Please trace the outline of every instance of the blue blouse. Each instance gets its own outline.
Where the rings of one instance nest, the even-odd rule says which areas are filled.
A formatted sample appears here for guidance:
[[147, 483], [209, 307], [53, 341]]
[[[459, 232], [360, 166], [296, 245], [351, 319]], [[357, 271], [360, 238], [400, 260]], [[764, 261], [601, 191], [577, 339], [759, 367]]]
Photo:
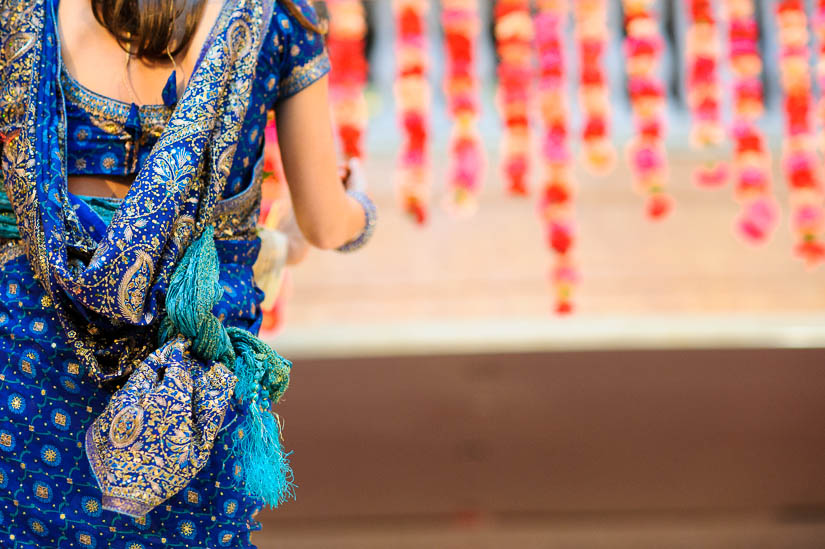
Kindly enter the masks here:
[[[90, 90], [75, 80], [63, 66], [61, 81], [66, 106], [67, 128], [67, 169], [69, 175], [93, 175], [134, 176], [139, 171], [167, 124], [174, 110], [174, 96], [165, 104], [140, 106], [105, 97]], [[275, 8], [267, 37], [259, 55], [256, 77], [250, 103], [243, 123], [240, 140], [224, 193], [224, 199], [244, 191], [251, 181], [254, 165], [262, 154], [267, 113], [273, 109], [277, 101], [293, 95], [325, 75], [331, 69], [322, 38], [304, 27], [279, 4]], [[306, 0], [295, 2], [310, 21], [317, 22], [317, 16]]]

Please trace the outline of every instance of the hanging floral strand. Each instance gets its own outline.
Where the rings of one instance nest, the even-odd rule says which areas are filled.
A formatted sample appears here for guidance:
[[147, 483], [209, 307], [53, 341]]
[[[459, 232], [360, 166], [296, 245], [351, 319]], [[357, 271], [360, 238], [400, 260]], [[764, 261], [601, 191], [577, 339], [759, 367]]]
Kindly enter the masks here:
[[[716, 17], [714, 13], [714, 2], [710, 0], [690, 0], [686, 7], [689, 24], [686, 41], [687, 75], [687, 98], [692, 117], [691, 144], [700, 151], [717, 147], [724, 141], [725, 133], [720, 114], [721, 89], [718, 78], [718, 67], [721, 50], [717, 34]], [[717, 187], [726, 184], [729, 168], [722, 162], [712, 162], [696, 168], [693, 175], [694, 182], [701, 187]]]
[[763, 68], [758, 46], [758, 28], [754, 13], [754, 0], [726, 0], [730, 65], [733, 76], [733, 120], [731, 136], [733, 143], [733, 171], [736, 195], [742, 206], [741, 212], [736, 222], [736, 229], [747, 241], [756, 244], [766, 241], [771, 235], [777, 224], [779, 211], [773, 196], [771, 179], [770, 156], [764, 136], [757, 123], [764, 110], [761, 74]]
[[365, 55], [365, 39], [367, 28], [364, 7], [361, 0], [327, 0], [330, 24], [327, 39], [328, 50], [333, 69], [330, 74], [330, 91], [340, 144], [345, 158], [364, 158], [363, 138], [368, 116], [366, 100], [364, 92], [367, 79], [368, 67]]
[[606, 71], [604, 65], [604, 56], [609, 36], [607, 24], [607, 0], [573, 0], [579, 63], [579, 101], [583, 114], [583, 124], [581, 132], [584, 164], [594, 174], [606, 174], [611, 170], [615, 162], [615, 151], [610, 139], [610, 106]]
[[529, 0], [497, 0], [495, 7], [495, 31], [497, 50], [499, 58], [498, 71], [498, 103], [505, 126], [502, 167], [509, 194], [517, 196], [528, 195], [529, 189], [530, 126], [529, 122], [530, 94], [533, 30]]
[[398, 180], [398, 189], [403, 209], [419, 224], [423, 224], [428, 220], [430, 191], [428, 183], [428, 153], [430, 89], [427, 77], [428, 63], [426, 52], [426, 18], [429, 4], [428, 0], [393, 0], [397, 24], [397, 77], [395, 90], [398, 114], [404, 140], [401, 153]]
[[[816, 110], [816, 118], [820, 124], [825, 125], [825, 0], [817, 0], [813, 20], [813, 26], [818, 47], [816, 69], [816, 76], [819, 93], [820, 94]], [[819, 146], [821, 150], [825, 150], [825, 142], [820, 141]]]
[[807, 19], [804, 2], [800, 0], [782, 0], [776, 3], [781, 61], [779, 65], [784, 96], [785, 130], [782, 165], [786, 181], [789, 186], [791, 206], [792, 223], [798, 239], [794, 251], [810, 265], [817, 263], [825, 257], [825, 249], [819, 235], [823, 224], [822, 189], [813, 140], [813, 131], [811, 114], [813, 103], [809, 62]]
[[627, 151], [635, 186], [647, 197], [646, 212], [651, 219], [663, 219], [672, 208], [672, 201], [665, 191], [667, 176], [667, 160], [664, 147], [664, 93], [663, 86], [657, 74], [663, 45], [653, 7], [655, 0], [623, 0], [626, 34], [625, 47], [629, 92], [637, 135], [630, 144]]
[[550, 276], [555, 291], [556, 313], [563, 314], [573, 312], [572, 292], [576, 279], [576, 270], [571, 258], [574, 241], [573, 181], [571, 173], [571, 153], [569, 149], [564, 52], [564, 25], [568, 14], [566, 6], [567, 0], [539, 0], [534, 23], [539, 65], [538, 95], [540, 102], [544, 136], [542, 147], [542, 157], [544, 165], [544, 182], [539, 204], [539, 214], [546, 228], [547, 242], [554, 255], [554, 262]]
[[478, 0], [442, 0], [442, 22], [445, 34], [446, 56], [446, 68], [445, 91], [449, 111], [453, 121], [450, 149], [451, 157], [448, 180], [449, 192], [447, 199], [447, 209], [454, 212], [471, 213], [476, 209], [484, 161], [482, 146], [477, 127], [479, 115], [479, 89], [476, 60], [476, 41], [479, 30]]

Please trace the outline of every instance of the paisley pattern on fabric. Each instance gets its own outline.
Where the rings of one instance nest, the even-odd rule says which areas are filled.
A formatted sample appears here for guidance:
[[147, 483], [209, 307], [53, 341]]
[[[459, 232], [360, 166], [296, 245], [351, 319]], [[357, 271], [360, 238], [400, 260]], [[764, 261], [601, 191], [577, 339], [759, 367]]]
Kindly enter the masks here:
[[[3, 0], [0, 9], [0, 181], [14, 208], [20, 238], [0, 243], [0, 348], [4, 358], [0, 362], [0, 547], [248, 547], [252, 515], [263, 503], [245, 494], [245, 466], [235, 453], [240, 425], [248, 423], [250, 404], [227, 402], [235, 377], [196, 356], [158, 353], [157, 327], [164, 318], [166, 290], [182, 254], [206, 226], [214, 227], [222, 296], [211, 312], [228, 327], [254, 334], [260, 325], [261, 291], [254, 285], [252, 268], [260, 246], [253, 223], [260, 205], [259, 170], [266, 117], [277, 101], [322, 77], [330, 69], [321, 39], [303, 28], [275, 0], [227, 0], [189, 84], [169, 120], [152, 127], [154, 146], [136, 161], [137, 180], [110, 219], [66, 189], [67, 162], [79, 135], [92, 144], [119, 128], [110, 100], [76, 95], [75, 106], [89, 116], [84, 134], [62, 106], [73, 92], [61, 76], [55, 16], [56, 0]], [[124, 453], [137, 452], [145, 443], [189, 447], [189, 465], [169, 473], [169, 455], [144, 452], [165, 463], [135, 468], [133, 476], [169, 499], [137, 520], [109, 511], [102, 495], [115, 495], [119, 474], [127, 469]], [[180, 399], [192, 387], [186, 415], [178, 412], [164, 428], [150, 429], [151, 409], [112, 396], [110, 391], [160, 358], [166, 361], [158, 387], [168, 380]], [[119, 141], [89, 152], [89, 160], [105, 166]], [[116, 395], [132, 394], [148, 387], [136, 378]], [[83, 455], [90, 446], [97, 456], [96, 474]], [[151, 390], [141, 393], [155, 406], [160, 392]], [[83, 442], [96, 417], [101, 427], [92, 429], [89, 447]], [[314, 15], [306, 0], [296, 2], [311, 19]], [[181, 436], [173, 427], [191, 425]], [[271, 385], [286, 388], [284, 378]], [[146, 504], [146, 491], [135, 499]], [[182, 417], [202, 418], [187, 424]]]
[[[179, 337], [154, 353], [131, 375], [126, 385], [115, 394], [103, 413], [88, 431], [86, 437], [86, 450], [93, 472], [106, 474], [97, 478], [103, 492], [102, 503], [104, 508], [115, 509], [132, 516], [141, 517], [180, 490], [204, 467], [210, 455], [216, 434], [222, 423], [236, 379], [223, 363], [214, 363], [207, 370], [189, 356], [190, 342]], [[192, 401], [197, 406], [192, 411]]]
[[[63, 117], [58, 107], [59, 57], [52, 0], [10, 0], [33, 8], [30, 18], [17, 18], [8, 35], [29, 34], [39, 38], [22, 57], [5, 67], [3, 78], [29, 90], [25, 117], [3, 146], [4, 182], [36, 275], [54, 300], [61, 320], [81, 361], [100, 382], [122, 377], [134, 368], [137, 356], [147, 356], [153, 347], [154, 327], [162, 310], [165, 291], [183, 248], [212, 221], [212, 211], [225, 187], [256, 72], [257, 57], [270, 17], [259, 0], [238, 0], [226, 2], [214, 29], [224, 29], [211, 35], [179, 105], [108, 228], [100, 228], [103, 235], [99, 247], [69, 204], [60, 138]], [[132, 353], [122, 353], [117, 361], [105, 361], [99, 349], [119, 345], [131, 347]], [[87, 264], [72, 260], [72, 242], [79, 241], [82, 249], [95, 251]], [[190, 233], [171, 235], [177, 218], [194, 218]], [[135, 343], [127, 344], [120, 336], [123, 324], [135, 327]], [[54, 154], [38, 154], [45, 149]], [[78, 311], [86, 322], [76, 318]]]
[[[0, 441], [0, 547], [11, 549], [49, 548], [70, 549], [84, 548], [128, 549], [135, 544], [146, 549], [250, 548], [249, 534], [260, 527], [252, 517], [263, 503], [246, 495], [238, 460], [231, 451], [240, 423], [237, 410], [230, 404], [206, 466], [182, 490], [139, 520], [103, 509], [102, 494], [85, 455], [85, 432], [108, 405], [111, 393], [98, 389], [74, 354], [40, 284], [35, 279], [19, 242], [7, 246], [12, 252], [0, 255], [0, 333], [0, 343], [4, 357], [0, 365], [0, 428], [8, 437], [8, 445]], [[255, 330], [260, 322], [258, 307], [262, 295], [252, 282], [252, 270], [258, 245], [255, 240], [217, 242], [221, 263], [221, 282], [227, 292], [214, 311], [230, 325]], [[5, 298], [15, 294], [15, 301]]]

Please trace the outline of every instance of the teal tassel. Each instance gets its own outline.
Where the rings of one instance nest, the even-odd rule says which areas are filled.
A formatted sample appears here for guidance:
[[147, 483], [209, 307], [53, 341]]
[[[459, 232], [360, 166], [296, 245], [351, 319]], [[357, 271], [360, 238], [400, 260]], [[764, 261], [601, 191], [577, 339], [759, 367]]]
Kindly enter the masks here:
[[263, 391], [267, 399], [276, 404], [278, 403], [288, 387], [290, 371], [292, 366], [291, 362], [282, 357], [268, 345], [248, 331], [233, 327], [229, 327], [228, 332], [233, 348], [236, 352], [238, 357], [243, 357], [245, 361], [245, 371], [254, 371], [250, 378], [248, 389], [238, 375], [240, 388], [236, 388], [236, 395], [240, 395], [242, 400], [255, 393]]
[[236, 433], [232, 453], [239, 458], [244, 474], [245, 491], [274, 507], [294, 497], [293, 476], [286, 453], [281, 445], [281, 429], [270, 408], [279, 401], [288, 386], [291, 363], [250, 332], [234, 327], [226, 328], [211, 311], [224, 294], [219, 281], [219, 262], [214, 243], [214, 229], [210, 225], [187, 249], [172, 276], [166, 298], [167, 314], [162, 323], [160, 333], [161, 343], [182, 334], [192, 340], [192, 353], [204, 360], [222, 362], [232, 369], [238, 379], [233, 396], [239, 408], [240, 429]]
[[[230, 328], [230, 333], [238, 351], [234, 371], [238, 379], [234, 395], [241, 405], [243, 419], [234, 439], [233, 453], [240, 457], [247, 491], [263, 499], [267, 505], [275, 507], [294, 497], [293, 476], [288, 457], [281, 444], [281, 428], [271, 412], [270, 390], [262, 387], [262, 380], [268, 376], [278, 376], [277, 369], [290, 365], [262, 342], [247, 332]], [[288, 372], [286, 374], [282, 389], [288, 384]], [[276, 357], [275, 361], [267, 360]]]
[[192, 340], [192, 352], [206, 361], [219, 361], [231, 368], [235, 358], [230, 339], [222, 323], [211, 311], [223, 296], [223, 289], [219, 281], [219, 262], [214, 243], [214, 227], [208, 226], [197, 240], [190, 244], [172, 276], [166, 297], [167, 316], [161, 330], [162, 341], [168, 341], [179, 333]]

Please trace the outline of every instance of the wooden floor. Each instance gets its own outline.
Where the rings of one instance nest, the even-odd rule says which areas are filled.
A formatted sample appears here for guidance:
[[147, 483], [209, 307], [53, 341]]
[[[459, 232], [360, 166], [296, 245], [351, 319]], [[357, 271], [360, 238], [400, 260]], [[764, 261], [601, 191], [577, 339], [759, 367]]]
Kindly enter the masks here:
[[257, 538], [260, 549], [739, 549], [821, 549], [825, 544], [825, 523], [782, 523], [758, 517], [715, 518], [709, 520], [657, 519], [600, 523], [576, 522], [572, 524], [555, 522], [492, 526], [451, 527], [408, 524], [314, 528], [303, 531], [274, 530]]
[[346, 359], [296, 360], [292, 386], [279, 409], [298, 484], [298, 499], [276, 510], [260, 513], [266, 529], [255, 538], [262, 548], [530, 548], [825, 548], [825, 359], [823, 350], [727, 350], [582, 352]]

